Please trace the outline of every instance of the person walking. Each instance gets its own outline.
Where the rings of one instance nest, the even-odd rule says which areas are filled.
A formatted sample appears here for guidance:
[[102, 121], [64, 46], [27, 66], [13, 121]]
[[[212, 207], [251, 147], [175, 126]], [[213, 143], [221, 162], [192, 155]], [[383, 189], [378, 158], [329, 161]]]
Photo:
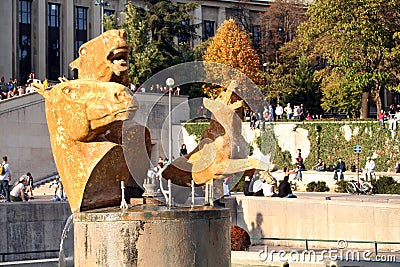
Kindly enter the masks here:
[[384, 111], [383, 110], [379, 110], [381, 111], [378, 114], [378, 119], [380, 122], [382, 130], [383, 129], [385, 128], [385, 121], [386, 115]]
[[274, 114], [274, 110], [272, 105], [269, 105], [269, 110], [268, 108], [269, 114], [269, 120], [270, 122], [274, 122], [275, 121]]
[[30, 198], [33, 199], [33, 178], [31, 173], [29, 172], [27, 172], [26, 176], [28, 177], [27, 180], [27, 186], [25, 191], [28, 196], [29, 196], [29, 192], [30, 194]]
[[8, 159], [7, 156], [3, 156], [2, 160], [0, 176], [0, 193], [4, 194], [7, 202], [10, 202], [10, 195], [9, 186], [9, 182], [11, 182], [12, 174], [10, 167], [8, 163]]

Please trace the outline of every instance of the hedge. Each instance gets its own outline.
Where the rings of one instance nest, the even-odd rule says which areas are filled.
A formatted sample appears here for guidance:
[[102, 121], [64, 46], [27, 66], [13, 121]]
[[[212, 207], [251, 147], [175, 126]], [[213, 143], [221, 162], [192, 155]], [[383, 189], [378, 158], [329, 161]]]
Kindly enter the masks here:
[[[297, 124], [293, 131], [301, 128], [308, 131], [308, 138], [311, 144], [310, 153], [304, 161], [305, 167], [310, 170], [320, 156], [327, 165], [336, 165], [339, 156], [345, 161], [348, 169], [356, 163], [357, 155], [353, 150], [354, 146], [358, 144], [362, 146], [362, 151], [360, 154], [360, 166], [362, 169], [368, 156], [372, 156], [376, 164], [376, 171], [385, 172], [389, 170], [394, 170], [396, 164], [400, 157], [400, 142], [396, 131], [393, 133], [387, 129], [382, 129], [378, 121], [351, 122], [353, 121], [339, 121], [335, 122], [305, 122]], [[270, 127], [274, 127], [274, 123], [268, 123], [266, 130], [262, 131], [259, 137], [254, 141], [265, 155], [272, 150], [273, 160], [279, 167], [289, 165], [292, 161], [291, 154], [287, 151], [282, 151], [273, 135], [273, 131]], [[188, 123], [184, 125], [189, 135], [195, 135], [198, 142], [209, 123]], [[350, 140], [346, 140], [343, 128], [343, 126], [349, 127], [352, 134]], [[274, 142], [269, 141], [274, 139]]]

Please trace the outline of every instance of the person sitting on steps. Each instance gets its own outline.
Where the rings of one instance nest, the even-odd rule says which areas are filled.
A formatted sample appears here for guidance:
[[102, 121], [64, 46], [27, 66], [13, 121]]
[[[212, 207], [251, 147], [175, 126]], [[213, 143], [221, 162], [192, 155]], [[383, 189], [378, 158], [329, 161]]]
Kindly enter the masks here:
[[10, 194], [10, 198], [12, 202], [27, 201], [28, 201], [28, 197], [25, 193], [26, 186], [28, 182], [29, 177], [25, 175], [22, 175], [19, 179], [19, 181], [17, 185], [11, 190]]
[[297, 196], [292, 193], [291, 187], [289, 181], [289, 174], [294, 173], [289, 171], [289, 167], [284, 167], [285, 176], [284, 177], [283, 181], [281, 181], [279, 185], [277, 197], [286, 198], [297, 198]]
[[337, 181], [338, 179], [338, 174], [337, 174], [339, 171], [340, 175], [340, 180], [344, 180], [344, 176], [343, 174], [346, 170], [346, 166], [344, 161], [342, 161], [342, 158], [339, 158], [339, 160], [335, 168], [334, 173], [334, 180]]
[[364, 169], [366, 181], [371, 181], [372, 175], [375, 171], [375, 162], [370, 158], [372, 157], [368, 157], [365, 166], [365, 171]]
[[326, 170], [326, 166], [322, 159], [320, 158], [318, 158], [318, 162], [317, 164], [313, 166], [313, 169], [317, 171], [324, 171]]

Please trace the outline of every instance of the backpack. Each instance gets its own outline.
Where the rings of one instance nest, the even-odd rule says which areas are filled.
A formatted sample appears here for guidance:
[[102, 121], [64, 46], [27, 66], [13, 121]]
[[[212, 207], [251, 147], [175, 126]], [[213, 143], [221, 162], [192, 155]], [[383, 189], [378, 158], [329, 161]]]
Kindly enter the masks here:
[[4, 176], [6, 172], [6, 169], [4, 165], [2, 163], [0, 166], [0, 175]]

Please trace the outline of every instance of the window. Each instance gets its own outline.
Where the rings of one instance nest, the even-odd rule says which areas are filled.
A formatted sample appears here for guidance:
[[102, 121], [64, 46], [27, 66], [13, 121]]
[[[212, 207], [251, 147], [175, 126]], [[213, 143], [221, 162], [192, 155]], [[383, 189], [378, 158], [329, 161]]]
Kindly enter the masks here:
[[115, 11], [113, 10], [106, 10], [105, 8], [104, 13], [104, 15], [109, 16], [116, 14], [115, 13]]
[[209, 21], [205, 20], [204, 22], [203, 20], [203, 41], [207, 40], [208, 39], [213, 36], [214, 36], [215, 32], [215, 22], [213, 21]]
[[60, 5], [52, 3], [48, 3], [48, 45], [47, 56], [48, 78], [51, 80], [56, 80], [60, 75], [60, 12]]
[[59, 26], [59, 5], [50, 3], [48, 5], [48, 26], [51, 27], [58, 28]]
[[259, 47], [260, 45], [261, 39], [260, 30], [260, 26], [258, 25], [252, 25], [251, 28], [252, 34], [253, 46], [255, 47]]
[[19, 70], [19, 79], [23, 81], [27, 80], [29, 73], [31, 73], [31, 63], [32, 65], [31, 58], [31, 1], [24, 0], [19, 2], [18, 16], [19, 14], [19, 31], [18, 48]]
[[79, 56], [78, 52], [80, 47], [83, 43], [87, 42], [87, 13], [88, 9], [85, 7], [76, 7], [75, 10], [75, 59]]
[[75, 29], [78, 30], [86, 31], [87, 29], [87, 8], [83, 7], [76, 7], [75, 10]]
[[184, 33], [180, 33], [178, 37], [178, 43], [187, 43], [189, 41], [189, 37], [187, 33], [186, 34], [186, 30], [189, 24], [189, 20], [184, 20], [181, 22], [182, 26], [182, 30], [180, 30]]
[[[77, 58], [79, 57], [79, 49], [82, 44], [86, 43], [88, 39], [87, 36], [87, 13], [88, 9], [89, 8], [76, 6], [75, 9], [75, 38], [74, 57]], [[74, 69], [74, 77], [78, 79], [78, 71]]]
[[26, 24], [30, 24], [31, 14], [31, 2], [29, 1], [23, 0], [25, 1], [19, 1], [19, 23]]

